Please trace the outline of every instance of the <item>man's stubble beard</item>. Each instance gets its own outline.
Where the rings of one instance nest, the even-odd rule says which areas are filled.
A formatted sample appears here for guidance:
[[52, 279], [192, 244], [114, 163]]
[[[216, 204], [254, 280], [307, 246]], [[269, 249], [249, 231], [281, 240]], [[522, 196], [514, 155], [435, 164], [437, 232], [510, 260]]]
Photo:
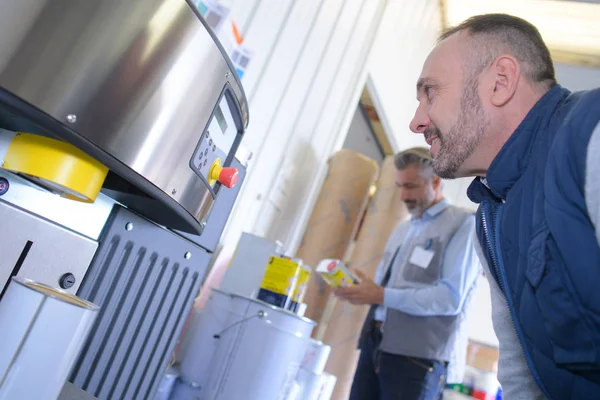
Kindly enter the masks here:
[[471, 156], [481, 141], [483, 137], [485, 130], [489, 122], [483, 109], [482, 105], [478, 92], [478, 76], [471, 76], [467, 81], [461, 97], [461, 113], [456, 123], [448, 132], [443, 134], [435, 127], [440, 143], [440, 149], [438, 155], [435, 159], [433, 165], [436, 175], [444, 179], [455, 179], [460, 168], [467, 158]]

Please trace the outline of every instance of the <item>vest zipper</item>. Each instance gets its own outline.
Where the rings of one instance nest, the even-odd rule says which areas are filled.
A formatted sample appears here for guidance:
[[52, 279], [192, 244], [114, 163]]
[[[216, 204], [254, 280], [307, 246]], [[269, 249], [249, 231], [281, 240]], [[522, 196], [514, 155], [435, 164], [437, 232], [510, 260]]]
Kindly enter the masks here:
[[[505, 301], [509, 309], [513, 324], [512, 328], [518, 338], [519, 343], [530, 371], [537, 385], [543, 393], [545, 397], [551, 399], [542, 383], [537, 371], [534, 367], [531, 357], [527, 348], [524, 344], [523, 334], [520, 327], [517, 322], [511, 297], [506, 284], [507, 279], [505, 271], [502, 265], [502, 253], [498, 239], [499, 233], [499, 221], [501, 213], [501, 208], [495, 216], [494, 211], [492, 207], [492, 214], [489, 221], [495, 224], [493, 231], [490, 234], [490, 227], [487, 216], [488, 205], [487, 201], [482, 201], [481, 216], [485, 238], [492, 263], [491, 267], [495, 272], [501, 290], [505, 297]], [[493, 244], [491, 239], [494, 240]]]

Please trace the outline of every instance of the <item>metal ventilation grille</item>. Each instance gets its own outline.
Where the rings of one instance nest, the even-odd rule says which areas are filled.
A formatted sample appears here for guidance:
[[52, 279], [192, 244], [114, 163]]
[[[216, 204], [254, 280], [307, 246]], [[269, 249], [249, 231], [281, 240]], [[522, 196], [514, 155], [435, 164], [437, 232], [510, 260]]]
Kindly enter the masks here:
[[101, 310], [91, 334], [72, 372], [71, 382], [101, 400], [106, 399], [115, 400], [152, 399], [167, 367], [182, 328], [198, 290], [210, 259], [208, 253], [184, 239], [116, 205], [100, 239], [100, 247], [78, 292], [79, 296], [100, 306]]

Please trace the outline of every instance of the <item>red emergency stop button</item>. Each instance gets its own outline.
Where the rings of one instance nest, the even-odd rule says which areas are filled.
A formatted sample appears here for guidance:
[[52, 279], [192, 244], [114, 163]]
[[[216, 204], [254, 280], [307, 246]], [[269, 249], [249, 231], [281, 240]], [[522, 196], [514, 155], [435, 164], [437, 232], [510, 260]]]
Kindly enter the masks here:
[[233, 168], [229, 167], [230, 168], [223, 168], [220, 173], [218, 179], [219, 182], [223, 185], [228, 188], [233, 188], [235, 185], [238, 179], [239, 174], [237, 168]]
[[211, 167], [209, 175], [209, 183], [212, 185], [217, 181], [223, 185], [228, 188], [233, 188], [237, 182], [239, 174], [237, 169], [229, 167], [225, 168], [221, 167], [221, 163], [219, 158], [217, 158]]

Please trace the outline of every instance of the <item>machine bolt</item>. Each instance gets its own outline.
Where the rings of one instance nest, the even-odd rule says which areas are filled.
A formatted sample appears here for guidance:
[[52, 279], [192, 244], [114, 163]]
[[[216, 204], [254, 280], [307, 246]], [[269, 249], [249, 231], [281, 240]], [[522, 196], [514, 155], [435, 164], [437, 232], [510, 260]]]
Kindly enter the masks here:
[[66, 118], [68, 122], [72, 124], [76, 122], [77, 120], [77, 118], [75, 114], [68, 114]]
[[176, 188], [175, 190], [174, 188], [171, 193], [173, 194], [171, 195], [175, 195], [177, 192]]
[[258, 311], [258, 316], [259, 318], [263, 318], [267, 316], [267, 312], [263, 310], [259, 310], [261, 311]]
[[64, 273], [59, 280], [59, 286], [63, 289], [68, 289], [74, 286], [74, 285], [76, 281], [75, 276], [71, 273]]
[[131, 231], [133, 228], [133, 223], [129, 222], [128, 222], [125, 227], [125, 228], [127, 231]]
[[184, 258], [187, 260], [189, 260], [191, 257], [191, 252], [187, 252], [184, 254]]
[[9, 186], [10, 186], [8, 181], [6, 178], [0, 177], [0, 196], [4, 195], [9, 190]]

